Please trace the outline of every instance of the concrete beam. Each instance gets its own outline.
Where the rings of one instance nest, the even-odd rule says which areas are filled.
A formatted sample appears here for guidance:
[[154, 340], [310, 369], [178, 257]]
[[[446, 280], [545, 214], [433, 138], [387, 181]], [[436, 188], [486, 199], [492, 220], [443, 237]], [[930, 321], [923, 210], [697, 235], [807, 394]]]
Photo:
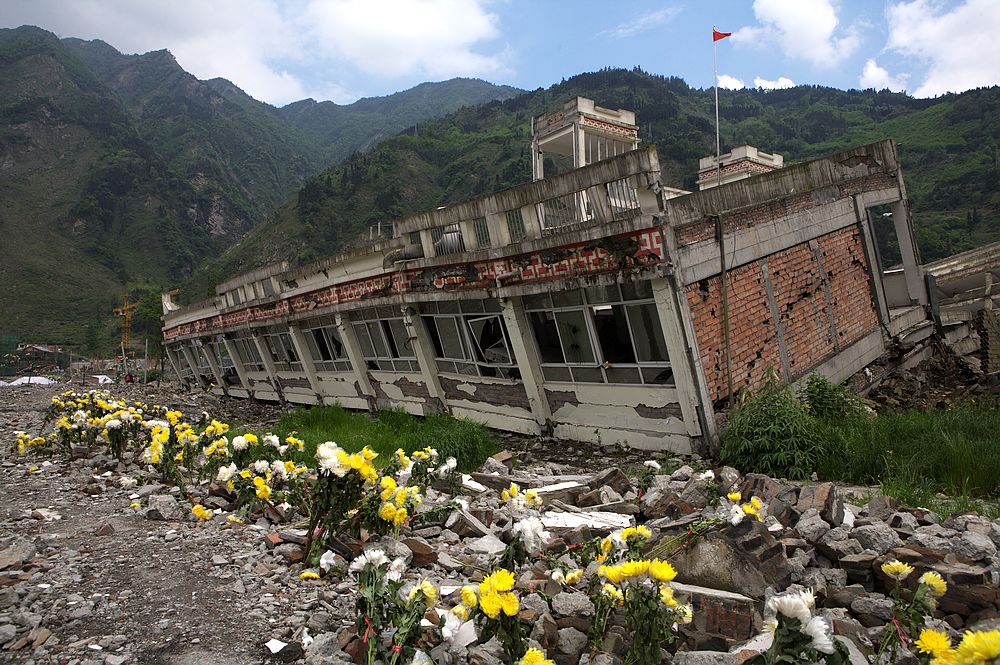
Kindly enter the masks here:
[[283, 403], [286, 401], [284, 397], [275, 365], [269, 350], [255, 331], [251, 331], [251, 338], [257, 347], [259, 355], [263, 363], [273, 388], [279, 399]]
[[224, 395], [228, 396], [229, 394], [218, 360], [215, 356], [214, 350], [211, 345], [202, 345], [200, 350], [204, 354], [212, 373], [216, 380], [216, 384], [222, 391]]
[[442, 411], [448, 413], [448, 403], [439, 379], [439, 373], [433, 351], [433, 344], [430, 338], [426, 323], [415, 308], [404, 305], [401, 309], [403, 316], [403, 321], [409, 335], [411, 347], [418, 362], [423, 380], [432, 399], [438, 400]]
[[242, 387], [250, 395], [252, 395], [251, 384], [248, 378], [242, 359], [237, 350], [235, 343], [231, 340], [223, 336], [222, 340], [233, 363]]
[[356, 333], [347, 313], [338, 312], [334, 314], [337, 328], [340, 338], [343, 343], [360, 391], [362, 396], [368, 399], [370, 410], [374, 410], [374, 404], [376, 394], [367, 370], [367, 365], [362, 353]]
[[304, 371], [319, 405], [324, 405], [323, 395], [319, 380], [316, 371], [315, 362], [301, 328], [294, 323], [289, 326], [289, 334], [294, 347]]
[[521, 378], [532, 414], [541, 428], [546, 428], [551, 418], [551, 411], [544, 390], [544, 379], [541, 372], [541, 359], [533, 340], [533, 335], [521, 297], [508, 297], [502, 299], [504, 320], [510, 341], [515, 361], [521, 373]]

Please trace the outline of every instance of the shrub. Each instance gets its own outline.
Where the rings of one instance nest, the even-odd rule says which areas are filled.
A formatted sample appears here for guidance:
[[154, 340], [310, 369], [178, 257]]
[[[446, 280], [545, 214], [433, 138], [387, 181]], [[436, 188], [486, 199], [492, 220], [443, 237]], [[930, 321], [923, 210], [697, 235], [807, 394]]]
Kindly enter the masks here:
[[810, 413], [817, 418], [830, 419], [836, 419], [861, 415], [864, 411], [861, 400], [845, 386], [832, 383], [824, 375], [814, 373], [809, 376], [805, 384], [799, 391], [799, 398], [807, 406]]
[[770, 475], [795, 479], [808, 479], [823, 456], [826, 444], [822, 428], [817, 428], [805, 405], [797, 399], [791, 387], [781, 385], [780, 379], [772, 373], [761, 389], [734, 412], [722, 440], [722, 460], [742, 470], [750, 470]]

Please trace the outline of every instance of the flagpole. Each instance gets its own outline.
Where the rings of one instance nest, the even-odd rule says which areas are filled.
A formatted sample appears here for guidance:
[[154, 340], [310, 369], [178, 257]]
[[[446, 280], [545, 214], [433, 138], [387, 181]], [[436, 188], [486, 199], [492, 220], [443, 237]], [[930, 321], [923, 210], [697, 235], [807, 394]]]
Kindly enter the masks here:
[[[721, 214], [716, 214], [716, 221], [720, 255], [720, 299], [723, 328], [723, 337], [724, 353], [729, 404], [733, 405], [734, 391], [731, 351], [731, 338], [728, 295], [728, 275], [724, 237], [724, 228], [721, 218]], [[721, 186], [721, 150], [718, 87], [717, 52], [717, 30], [713, 25], [713, 63], [716, 129], [717, 186]]]
[[714, 75], [713, 79], [714, 85], [715, 109], [716, 130], [717, 166], [717, 185], [721, 185], [721, 154], [720, 131], [719, 108], [718, 83], [717, 60], [717, 41], [714, 37], [716, 29], [713, 25], [713, 68]]

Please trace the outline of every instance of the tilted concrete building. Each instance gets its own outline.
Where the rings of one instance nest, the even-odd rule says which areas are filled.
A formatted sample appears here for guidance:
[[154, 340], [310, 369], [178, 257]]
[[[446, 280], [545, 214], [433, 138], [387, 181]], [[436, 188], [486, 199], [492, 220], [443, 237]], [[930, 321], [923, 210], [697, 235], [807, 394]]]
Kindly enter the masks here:
[[[535, 118], [534, 182], [395, 221], [393, 237], [361, 250], [294, 269], [280, 263], [222, 283], [211, 300], [181, 308], [164, 296], [164, 337], [168, 356], [181, 378], [232, 396], [310, 404], [339, 403], [350, 409], [399, 408], [415, 414], [447, 412], [509, 431], [681, 452], [711, 450], [716, 442], [715, 406], [735, 390], [758, 385], [770, 367], [790, 382], [817, 370], [840, 382], [886, 352], [903, 331], [926, 320], [927, 291], [912, 236], [908, 204], [895, 143], [883, 141], [688, 194], [663, 185], [655, 147], [636, 148], [635, 117], [576, 98], [559, 112]], [[889, 204], [902, 255], [902, 269], [882, 270], [868, 209]], [[541, 179], [544, 151], [571, 155], [575, 169]]]

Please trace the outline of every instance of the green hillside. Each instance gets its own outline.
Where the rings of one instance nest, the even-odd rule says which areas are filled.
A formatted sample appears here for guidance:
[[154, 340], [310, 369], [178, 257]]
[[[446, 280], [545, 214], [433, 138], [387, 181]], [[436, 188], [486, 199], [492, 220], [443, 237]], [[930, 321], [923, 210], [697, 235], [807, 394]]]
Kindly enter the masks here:
[[[201, 296], [209, 274], [219, 279], [281, 258], [302, 264], [365, 240], [368, 225], [507, 187], [530, 179], [528, 150], [531, 116], [555, 108], [574, 94], [589, 97], [604, 107], [635, 109], [643, 143], [657, 144], [666, 184], [694, 190], [699, 158], [714, 151], [713, 91], [693, 89], [680, 79], [655, 76], [636, 70], [607, 70], [577, 76], [550, 88], [456, 112], [385, 141], [369, 153], [355, 155], [343, 163], [312, 178], [264, 224], [218, 259], [207, 263], [189, 296]], [[1000, 89], [990, 88], [925, 101], [885, 91], [843, 91], [827, 88], [802, 86], [778, 91], [720, 91], [723, 149], [747, 143], [784, 154], [787, 164], [891, 136], [898, 140], [924, 260], [931, 260], [1000, 238], [1000, 199], [996, 156], [1000, 138]]]

